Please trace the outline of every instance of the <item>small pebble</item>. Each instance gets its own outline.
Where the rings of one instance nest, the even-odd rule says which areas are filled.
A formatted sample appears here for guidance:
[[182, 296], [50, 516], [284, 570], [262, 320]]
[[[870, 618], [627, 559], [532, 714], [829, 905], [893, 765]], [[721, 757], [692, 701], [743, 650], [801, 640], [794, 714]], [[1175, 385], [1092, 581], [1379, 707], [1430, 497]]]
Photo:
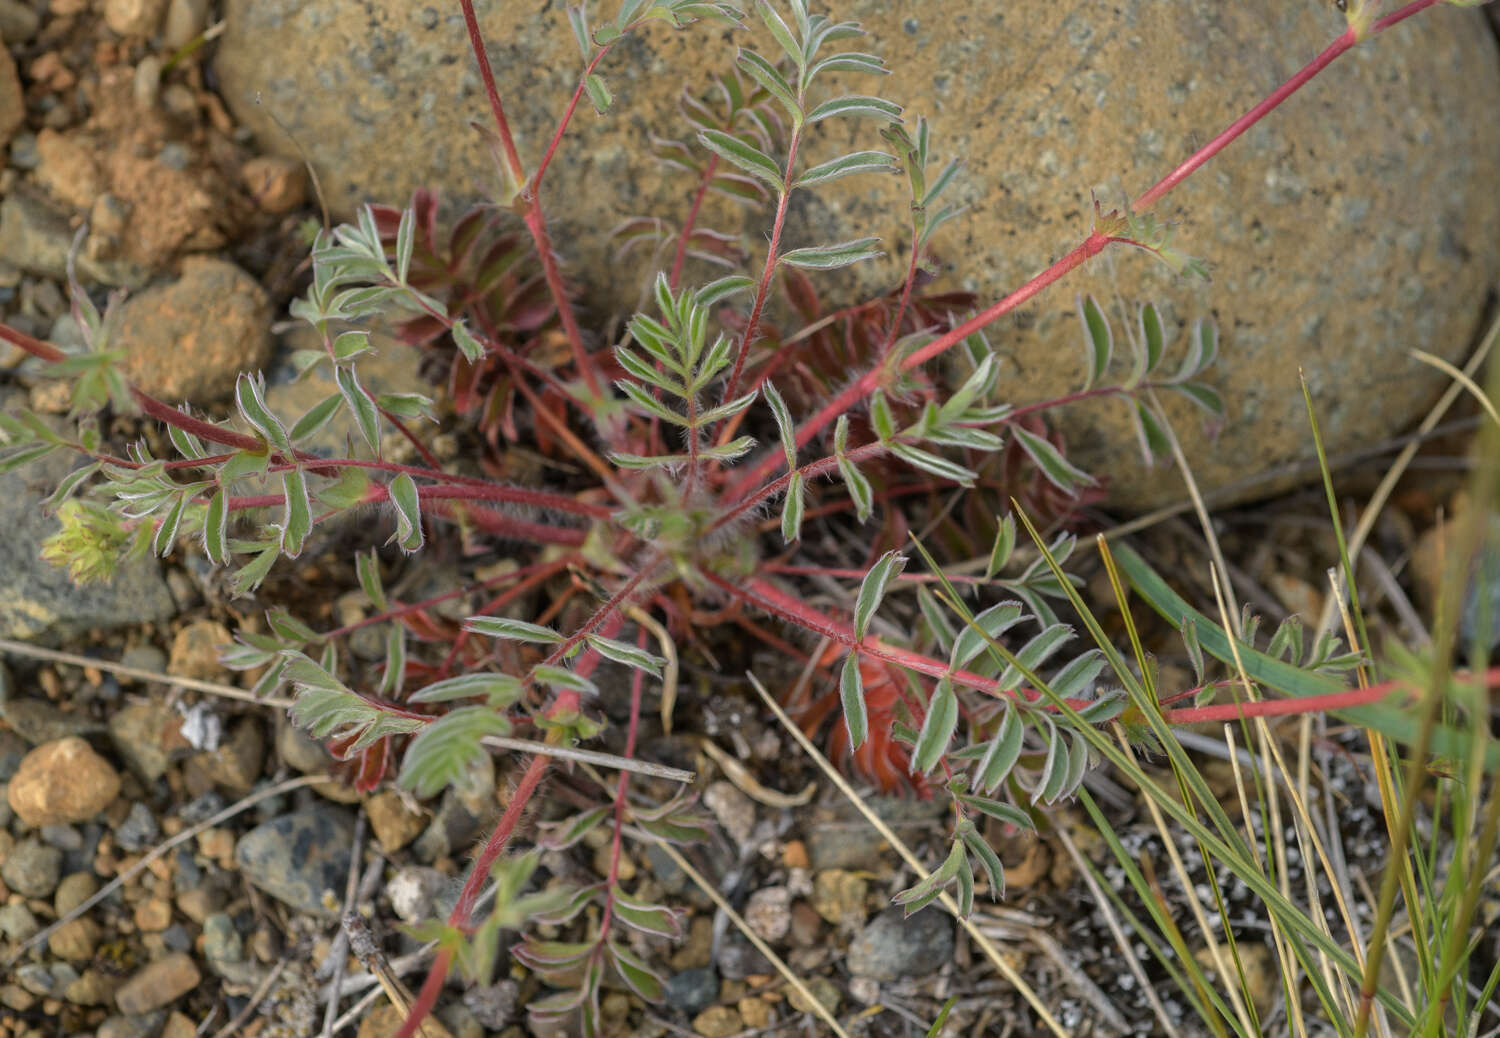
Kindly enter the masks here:
[[752, 894], [744, 910], [744, 917], [751, 930], [766, 942], [775, 943], [786, 937], [791, 927], [791, 899], [789, 890], [783, 886], [775, 886], [762, 889]]
[[44, 965], [37, 963], [27, 963], [16, 968], [16, 979], [25, 988], [33, 994], [40, 996], [46, 996], [51, 994], [56, 986], [56, 982], [50, 970]]
[[95, 894], [98, 889], [98, 881], [92, 873], [84, 871], [72, 873], [63, 878], [57, 887], [54, 899], [54, 907], [59, 917], [68, 915]]
[[759, 997], [747, 997], [739, 1000], [737, 1006], [745, 1027], [759, 1030], [770, 1027], [774, 1018], [774, 1012], [771, 1004]]
[[96, 1032], [96, 1038], [152, 1038], [159, 1034], [166, 1015], [164, 1011], [159, 1010], [140, 1016], [113, 1016], [108, 1018], [101, 1024]]
[[94, 957], [101, 937], [100, 926], [90, 917], [86, 915], [64, 923], [48, 937], [48, 949], [57, 957], [73, 963], [87, 963]]
[[133, 920], [137, 928], [142, 932], [155, 933], [163, 931], [170, 925], [172, 911], [170, 902], [159, 896], [142, 902], [137, 905], [133, 913]]
[[146, 850], [154, 846], [160, 837], [160, 830], [155, 816], [144, 804], [137, 801], [132, 804], [130, 811], [126, 818], [116, 830], [115, 837], [120, 846], [127, 851], [138, 852]]
[[191, 957], [180, 953], [166, 956], [140, 970], [115, 992], [115, 1003], [125, 1014], [142, 1014], [165, 1006], [195, 988], [200, 981], [200, 974]]
[[842, 869], [830, 869], [819, 873], [814, 878], [811, 905], [824, 920], [837, 926], [862, 923], [866, 916], [865, 902], [868, 894], [868, 880], [864, 875]]
[[0, 932], [13, 941], [25, 941], [37, 933], [40, 927], [35, 917], [24, 904], [17, 902], [0, 906]]
[[364, 804], [371, 828], [382, 848], [388, 854], [396, 852], [416, 838], [428, 824], [423, 811], [411, 809], [396, 790], [386, 790], [369, 797]]
[[921, 911], [906, 919], [900, 908], [891, 908], [881, 913], [855, 937], [848, 948], [846, 962], [851, 973], [883, 981], [918, 978], [933, 972], [951, 959], [954, 945], [953, 920], [943, 912]]
[[[831, 980], [825, 977], [816, 977], [807, 980], [807, 986], [819, 1004], [831, 1014], [837, 1013], [841, 997], [838, 989]], [[796, 988], [787, 988], [788, 1000], [792, 1008], [800, 1012], [815, 1012], [814, 1007]]]
[[148, 37], [155, 33], [164, 12], [165, 0], [105, 0], [103, 7], [104, 20], [111, 30], [123, 37]]
[[219, 652], [233, 642], [230, 632], [217, 621], [203, 619], [194, 621], [179, 629], [173, 639], [167, 670], [172, 675], [208, 681], [219, 681], [225, 678], [227, 671], [219, 660]]
[[132, 84], [134, 102], [143, 113], [155, 110], [160, 100], [162, 75], [164, 62], [158, 55], [150, 54], [143, 58], [136, 67]]
[[716, 1006], [706, 1010], [693, 1019], [693, 1027], [696, 1033], [707, 1038], [728, 1038], [743, 1029], [743, 1021], [737, 1009], [725, 1006]]
[[703, 795], [705, 804], [737, 846], [743, 847], [750, 839], [755, 823], [755, 808], [752, 800], [731, 783], [721, 780], [711, 784]]
[[353, 841], [353, 823], [346, 811], [329, 806], [321, 806], [286, 814], [260, 826], [240, 838], [234, 857], [247, 879], [262, 890], [297, 909], [325, 917], [336, 917], [347, 878]]
[[9, 784], [7, 797], [11, 807], [28, 825], [37, 826], [84, 821], [94, 816], [112, 801], [119, 792], [120, 780], [113, 767], [80, 738], [70, 737], [39, 746], [26, 755]]
[[717, 975], [712, 968], [705, 967], [681, 971], [668, 978], [663, 987], [665, 1002], [671, 1007], [687, 1014], [696, 1014], [708, 1008], [718, 999], [720, 987]]
[[303, 165], [296, 160], [270, 155], [255, 157], [245, 162], [241, 169], [241, 176], [248, 192], [263, 211], [275, 215], [287, 213], [302, 205], [306, 196], [306, 179]]
[[169, 49], [176, 50], [190, 43], [206, 29], [209, 16], [209, 0], [169, 0], [162, 29], [163, 41]]
[[64, 852], [56, 848], [45, 845], [33, 837], [20, 842], [9, 852], [0, 868], [0, 877], [11, 890], [29, 898], [46, 898], [52, 894], [59, 882]]
[[241, 962], [244, 958], [243, 940], [230, 916], [225, 913], [219, 912], [207, 916], [203, 921], [203, 954], [210, 964], [217, 962]]

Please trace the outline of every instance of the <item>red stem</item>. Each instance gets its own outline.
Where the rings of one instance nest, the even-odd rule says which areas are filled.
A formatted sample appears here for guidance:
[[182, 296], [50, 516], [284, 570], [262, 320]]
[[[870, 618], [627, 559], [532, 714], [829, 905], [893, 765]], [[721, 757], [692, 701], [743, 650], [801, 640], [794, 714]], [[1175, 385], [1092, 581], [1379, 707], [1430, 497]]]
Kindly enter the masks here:
[[[1148, 209], [1230, 143], [1242, 134], [1318, 74], [1336, 59], [1361, 41], [1352, 25], [1313, 60], [1139, 197], [1131, 207], [1138, 212]], [[1372, 37], [1444, 0], [1415, 0], [1395, 12], [1374, 22], [1367, 35]]]
[[711, 156], [701, 175], [701, 181], [696, 191], [678, 240], [669, 280], [670, 287], [675, 291], [679, 283], [685, 260], [688, 242], [694, 228], [700, 210], [717, 169], [719, 158], [716, 154]]
[[[702, 576], [732, 597], [848, 647], [862, 655], [881, 660], [934, 678], [949, 677], [955, 684], [973, 688], [999, 698], [1017, 699], [1036, 705], [1042, 698], [1039, 692], [1029, 689], [1003, 690], [997, 680], [966, 671], [952, 669], [945, 663], [874, 638], [856, 639], [851, 628], [820, 613], [765, 581], [751, 578], [738, 584], [728, 581], [709, 571], [704, 571]], [[1090, 704], [1089, 700], [1067, 699], [1067, 703], [1075, 709], [1082, 709]], [[1049, 704], [1041, 704], [1043, 709], [1053, 709]]]
[[[451, 926], [467, 928], [475, 902], [493, 863], [506, 846], [530, 799], [534, 794], [551, 760], [545, 754], [533, 757], [510, 803], [474, 863], [448, 921]], [[450, 967], [451, 955], [446, 948], [441, 947], [418, 995], [395, 1038], [412, 1038], [420, 1028], [422, 1022], [434, 1007]], [[576, 697], [564, 692], [558, 699], [559, 708], [569, 699], [576, 704]]]
[[[794, 133], [789, 143], [783, 186], [778, 200], [766, 262], [753, 305], [736, 355], [736, 359], [720, 403], [733, 399], [756, 332], [776, 267], [780, 241], [791, 191], [792, 174], [798, 148], [800, 133]], [[732, 429], [731, 425], [726, 424], [726, 433]]]
[[[900, 369], [906, 371], [926, 362], [1024, 303], [1115, 241], [1122, 240], [1094, 232], [1081, 244], [1017, 290], [903, 359]], [[835, 397], [812, 417], [798, 427], [795, 438], [797, 446], [802, 447], [833, 421], [880, 388], [889, 373], [881, 366], [867, 372]], [[767, 478], [784, 463], [785, 454], [779, 448], [771, 452], [736, 481], [726, 492], [725, 499], [735, 501], [747, 493], [749, 487]]]
[[[618, 882], [629, 771], [621, 770], [618, 776], [614, 805], [614, 829], [610, 868], [606, 887], [607, 895], [599, 931], [601, 940], [607, 939], [614, 906], [614, 892]], [[623, 757], [633, 759], [638, 733], [644, 674], [638, 668], [632, 672], [631, 692], [631, 708]], [[646, 633], [643, 629], [638, 632], [637, 645], [643, 650], [646, 646]]]
[[465, 24], [489, 103], [514, 181], [518, 186], [525, 182], [523, 168], [505, 115], [474, 8], [472, 0], [460, 0]]
[[578, 84], [542, 161], [528, 185], [495, 81], [473, 5], [473, 0], [460, 0], [469, 39], [514, 182], [520, 187], [527, 206], [523, 219], [531, 234], [546, 280], [572, 351], [575, 364], [591, 395], [597, 398], [600, 394], [600, 385], [595, 367], [584, 346], [581, 333], [552, 251], [545, 215], [539, 201], [540, 182], [584, 90], [587, 76], [611, 47], [605, 46], [596, 54]]
[[[1295, 75], [1138, 198], [1131, 207], [1138, 212], [1152, 206], [1236, 138], [1242, 134], [1359, 41], [1351, 27]], [[1095, 231], [1078, 247], [1019, 290], [906, 358], [902, 366], [905, 371], [938, 355], [968, 335], [983, 328], [1095, 254], [1112, 241], [1125, 241], [1129, 239], [1103, 237]], [[835, 419], [880, 387], [880, 373], [877, 368], [858, 380], [798, 429], [796, 441], [800, 447]], [[772, 451], [730, 487], [726, 497], [732, 500], [745, 493], [748, 487], [773, 473], [784, 459], [781, 450]], [[1397, 11], [1375, 22], [1367, 35], [1374, 36], [1443, 0], [1415, 0]]]

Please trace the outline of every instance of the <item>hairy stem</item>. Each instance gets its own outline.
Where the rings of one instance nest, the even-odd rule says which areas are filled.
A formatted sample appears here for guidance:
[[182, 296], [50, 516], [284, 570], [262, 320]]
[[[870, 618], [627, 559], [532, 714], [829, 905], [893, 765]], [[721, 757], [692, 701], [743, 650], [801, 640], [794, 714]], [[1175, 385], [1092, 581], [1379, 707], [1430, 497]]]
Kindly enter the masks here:
[[800, 138], [800, 129], [793, 134], [789, 143], [783, 185], [778, 199], [766, 261], [751, 311], [737, 351], [734, 365], [725, 386], [721, 402], [727, 402], [734, 398], [742, 372], [755, 337], [777, 264], [780, 241], [792, 187], [793, 171]]
[[680, 233], [669, 278], [669, 285], [675, 291], [678, 287], [685, 261], [689, 241], [702, 205], [717, 170], [719, 157], [713, 154], [702, 172], [699, 184]]

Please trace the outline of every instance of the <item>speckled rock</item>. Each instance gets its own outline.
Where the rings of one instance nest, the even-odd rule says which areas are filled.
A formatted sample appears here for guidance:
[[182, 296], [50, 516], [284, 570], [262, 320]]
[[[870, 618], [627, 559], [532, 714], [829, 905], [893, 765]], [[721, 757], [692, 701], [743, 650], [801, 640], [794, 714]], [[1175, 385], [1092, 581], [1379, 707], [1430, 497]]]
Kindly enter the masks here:
[[[0, 637], [32, 641], [55, 640], [95, 628], [103, 629], [162, 619], [171, 614], [173, 605], [156, 560], [148, 558], [121, 565], [111, 583], [74, 587], [66, 571], [52, 566], [39, 557], [43, 540], [58, 530], [58, 520], [44, 514], [41, 505], [53, 486], [74, 467], [75, 457], [61, 450], [17, 471], [0, 476], [0, 528], [8, 532], [0, 541], [0, 573], [7, 575], [0, 582]], [[0, 391], [0, 411], [18, 406], [16, 399]]]
[[271, 309], [267, 297], [255, 280], [232, 263], [203, 256], [184, 259], [180, 279], [166, 286], [152, 288], [128, 300], [122, 309], [116, 345], [126, 353], [124, 368], [131, 379], [143, 390], [171, 401], [208, 402], [230, 394], [240, 371], [256, 371], [269, 361]]
[[954, 945], [954, 926], [952, 918], [938, 910], [925, 910], [905, 919], [902, 909], [892, 908], [883, 912], [868, 924], [849, 945], [846, 961], [851, 973], [883, 981], [921, 977], [933, 972], [951, 959]]
[[71, 737], [38, 746], [25, 757], [8, 787], [8, 804], [27, 825], [44, 826], [86, 821], [104, 809], [120, 791], [120, 779], [114, 768], [82, 739]]
[[[262, 890], [301, 911], [328, 917], [336, 916], [346, 882], [353, 842], [353, 822], [346, 811], [321, 805], [284, 815], [257, 827], [240, 839], [234, 857], [247, 878]], [[325, 890], [333, 895], [331, 905], [324, 900]]]
[[[1189, 411], [1172, 408], [1200, 484], [1213, 488], [1311, 454], [1296, 369], [1306, 368], [1331, 452], [1365, 444], [1408, 423], [1435, 397], [1445, 379], [1406, 355], [1414, 343], [1454, 360], [1468, 348], [1486, 292], [1500, 271], [1500, 196], [1491, 189], [1500, 158], [1500, 62], [1480, 12], [1443, 9], [1413, 19], [1337, 64], [1170, 197], [1158, 215], [1179, 221], [1178, 244], [1212, 263], [1213, 284], [1182, 283], [1139, 254], [1097, 264], [991, 332], [1016, 404], [1054, 398], [1079, 387], [1083, 370], [1074, 292], [1156, 298], [1176, 326], [1212, 312], [1225, 334], [1215, 380], [1232, 408], [1224, 435], [1210, 444]], [[1085, 237], [1094, 195], [1108, 204], [1144, 189], [1286, 78], [1345, 27], [1335, 5], [1279, 0], [1258, 4], [1141, 0], [1082, 6], [1039, 0], [992, 0], [951, 9], [881, 0], [845, 0], [835, 13], [862, 21], [894, 73], [880, 83], [853, 77], [837, 89], [878, 91], [933, 120], [937, 149], [967, 161], [951, 200], [970, 207], [933, 242], [948, 280], [996, 300]], [[268, 148], [294, 155], [292, 139], [307, 148], [338, 211], [367, 198], [401, 203], [418, 184], [469, 197], [494, 189], [493, 160], [469, 121], [489, 119], [458, 11], [381, 0], [354, 6], [326, 0], [231, 0], [216, 65], [227, 103]], [[616, 103], [605, 118], [581, 110], [543, 187], [557, 242], [598, 305], [633, 305], [651, 265], [610, 263], [607, 229], [629, 214], [680, 220], [693, 186], [683, 174], [664, 174], [645, 153], [646, 134], [687, 136], [675, 107], [685, 68], [694, 91], [731, 64], [738, 41], [765, 36], [698, 26], [682, 33], [655, 26], [610, 54], [603, 69]], [[495, 0], [477, 5], [523, 162], [534, 165], [577, 78], [579, 59], [561, 6]], [[892, 286], [905, 262], [898, 180], [864, 175], [792, 197], [788, 244], [885, 235], [890, 257], [826, 279], [830, 306]], [[1078, 407], [1060, 417], [1080, 461], [1110, 478], [1115, 502], [1135, 508], [1183, 496], [1179, 477], [1143, 470], [1122, 405]], [[879, 146], [873, 125], [826, 121], [805, 150], [810, 162], [842, 149]], [[704, 218], [759, 245], [768, 220], [724, 206]]]

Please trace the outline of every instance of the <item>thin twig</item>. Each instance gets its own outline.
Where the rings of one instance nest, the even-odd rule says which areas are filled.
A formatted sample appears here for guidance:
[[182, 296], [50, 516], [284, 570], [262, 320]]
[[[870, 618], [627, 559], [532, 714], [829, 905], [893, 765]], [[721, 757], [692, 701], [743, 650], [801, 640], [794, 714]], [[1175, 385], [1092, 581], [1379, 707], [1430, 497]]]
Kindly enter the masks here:
[[696, 780], [696, 773], [654, 763], [635, 760], [601, 752], [558, 746], [546, 743], [504, 736], [487, 736], [481, 741], [486, 745], [495, 748], [540, 754], [559, 759], [599, 765], [614, 770], [633, 772], [687, 784]]
[[237, 700], [288, 709], [292, 704], [291, 700], [273, 697], [258, 697], [248, 691], [234, 686], [173, 675], [128, 665], [45, 648], [7, 639], [0, 639], [0, 650], [14, 655], [90, 668], [143, 681], [171, 685]]
[[[365, 812], [361, 811], [356, 817], [354, 838], [341, 916], [348, 916], [353, 913], [358, 892], [361, 853], [366, 824]], [[332, 987], [336, 992], [346, 971], [347, 961], [345, 948], [348, 943], [347, 931], [342, 926], [334, 940], [330, 955], [333, 964]], [[322, 1038], [332, 1038], [338, 1011], [338, 999], [329, 999], [324, 1016]]]
[[[276, 697], [258, 697], [247, 691], [233, 686], [177, 676], [4, 639], [0, 639], [0, 650], [22, 656], [96, 669], [140, 680], [181, 687], [233, 699], [285, 709], [293, 705], [293, 700]], [[504, 736], [488, 736], [483, 742], [493, 748], [532, 753], [544, 753], [553, 757], [591, 763], [616, 770], [630, 771], [689, 784], [696, 779], [695, 773], [649, 762], [639, 761], [600, 752], [555, 746], [543, 742]]]
[[59, 928], [77, 918], [121, 887], [155, 860], [200, 833], [222, 823], [262, 801], [303, 787], [333, 781], [329, 775], [310, 775], [288, 780], [245, 797], [206, 820], [184, 830], [156, 847], [102, 888], [56, 921], [21, 943], [4, 964], [9, 967], [19, 960], [28, 950], [44, 941]]
[[1139, 989], [1150, 1004], [1165, 1034], [1172, 1038], [1181, 1038], [1181, 1034], [1166, 1011], [1152, 983], [1147, 977], [1136, 956], [1109, 899], [1100, 887], [1083, 855], [1063, 825], [1054, 826], [1054, 834], [1069, 855], [1092, 894], [1094, 903], [1114, 938], [1127, 968], [1135, 979]]
[[832, 1014], [771, 947], [754, 932], [723, 896], [714, 884], [710, 883], [675, 847], [655, 835], [633, 827], [624, 827], [623, 831], [636, 838], [655, 843], [729, 918], [741, 932], [803, 998], [819, 1018], [840, 1038], [850, 1038], [849, 1034]]
[[[1402, 450], [1370, 498], [1348, 541], [1348, 555], [1351, 566], [1357, 566], [1365, 543], [1397, 484], [1415, 456], [1423, 436], [1431, 431], [1465, 390], [1461, 382], [1453, 381], [1417, 428], [1417, 436]], [[1498, 313], [1462, 371], [1464, 375], [1472, 378], [1492, 351], [1500, 337], [1500, 315]], [[1332, 629], [1338, 602], [1329, 599], [1326, 603], [1317, 628], [1313, 635], [1314, 641]]]
[[290, 960], [286, 958], [280, 958], [255, 991], [246, 1005], [215, 1034], [214, 1038], [229, 1038], [247, 1022], [267, 996]]
[[[930, 872], [908, 846], [879, 815], [875, 813], [790, 718], [781, 706], [753, 674], [747, 674], [749, 681], [782, 724], [809, 756], [884, 839], [895, 849], [920, 878], [925, 878]], [[971, 920], [965, 917], [952, 897], [945, 892], [939, 895], [939, 901], [958, 921], [1000, 973], [1023, 997], [1050, 1031], [1061, 1038], [1068, 1038], [1068, 1033], [1056, 1019], [1033, 989]]]

